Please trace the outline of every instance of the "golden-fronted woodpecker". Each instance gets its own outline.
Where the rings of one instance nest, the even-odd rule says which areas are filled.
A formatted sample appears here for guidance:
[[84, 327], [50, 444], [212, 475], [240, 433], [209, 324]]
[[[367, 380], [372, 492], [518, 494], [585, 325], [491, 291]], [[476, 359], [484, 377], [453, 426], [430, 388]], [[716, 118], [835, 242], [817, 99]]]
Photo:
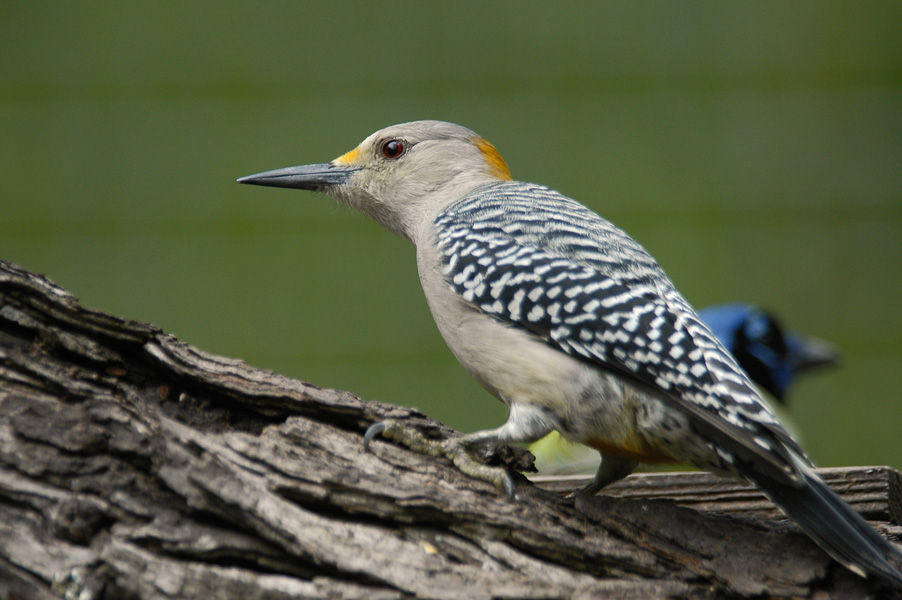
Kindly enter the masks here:
[[477, 463], [468, 450], [477, 442], [532, 442], [553, 431], [599, 450], [603, 459], [594, 480], [584, 491], [590, 494], [629, 474], [639, 463], [687, 461], [715, 473], [743, 477], [756, 485], [832, 557], [860, 576], [875, 576], [902, 588], [902, 555], [818, 478], [801, 446], [786, 432], [744, 371], [669, 280], [652, 256], [626, 233], [576, 201], [541, 185], [513, 181], [507, 165], [491, 143], [465, 127], [438, 121], [419, 121], [388, 127], [367, 137], [359, 146], [329, 163], [287, 168], [244, 177], [238, 182], [323, 192], [366, 215], [416, 245], [419, 277], [437, 327], [457, 359], [487, 390], [510, 406], [509, 420], [500, 427], [438, 442], [428, 440], [397, 420], [374, 424], [367, 432], [365, 443], [380, 433], [428, 454], [444, 454], [468, 474], [514, 489], [507, 471]]

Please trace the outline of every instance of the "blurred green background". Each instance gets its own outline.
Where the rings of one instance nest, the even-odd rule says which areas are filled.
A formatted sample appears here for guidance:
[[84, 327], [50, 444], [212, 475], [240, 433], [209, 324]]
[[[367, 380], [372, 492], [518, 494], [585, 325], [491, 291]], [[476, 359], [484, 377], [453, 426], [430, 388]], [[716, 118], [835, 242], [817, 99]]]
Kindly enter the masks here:
[[777, 311], [792, 328], [831, 340], [845, 351], [842, 368], [801, 381], [791, 392], [791, 412], [814, 459], [822, 465], [902, 464], [902, 2], [462, 3], [402, 2], [50, 2], [1, 0], [0, 13], [0, 256], [49, 276], [93, 307], [158, 325], [196, 346], [325, 386], [350, 390], [365, 398], [415, 406], [465, 432], [501, 424], [507, 410], [468, 378], [434, 329], [416, 278], [413, 247], [366, 220], [315, 194], [240, 186], [235, 178], [262, 170], [333, 159], [383, 125], [435, 117], [464, 124], [492, 140], [518, 178], [547, 184], [584, 202], [631, 233], [653, 253], [695, 306], [745, 299]]

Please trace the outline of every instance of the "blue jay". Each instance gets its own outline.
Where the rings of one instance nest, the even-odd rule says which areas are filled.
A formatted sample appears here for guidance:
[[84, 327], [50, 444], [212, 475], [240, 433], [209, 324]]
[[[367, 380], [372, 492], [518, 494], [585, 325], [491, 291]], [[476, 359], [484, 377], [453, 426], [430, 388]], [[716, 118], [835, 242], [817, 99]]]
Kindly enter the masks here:
[[749, 304], [736, 303], [713, 306], [700, 310], [699, 315], [736, 358], [740, 365], [754, 381], [778, 401], [785, 404], [787, 390], [796, 377], [806, 372], [837, 364], [840, 358], [838, 350], [828, 342], [789, 331], [785, 331], [773, 315]]

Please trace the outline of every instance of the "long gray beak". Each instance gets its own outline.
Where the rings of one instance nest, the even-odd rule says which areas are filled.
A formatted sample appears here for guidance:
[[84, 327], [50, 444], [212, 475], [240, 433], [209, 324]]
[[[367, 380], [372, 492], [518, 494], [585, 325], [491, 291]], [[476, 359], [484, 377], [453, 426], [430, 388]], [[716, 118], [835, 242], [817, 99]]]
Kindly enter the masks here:
[[794, 364], [795, 368], [799, 373], [827, 366], [836, 365], [841, 362], [841, 353], [837, 347], [830, 343], [821, 339], [795, 334], [787, 342], [790, 352], [790, 357]]
[[237, 182], [247, 184], [308, 190], [321, 191], [330, 186], [339, 185], [347, 183], [350, 175], [360, 168], [326, 163], [284, 168], [260, 173], [239, 178]]

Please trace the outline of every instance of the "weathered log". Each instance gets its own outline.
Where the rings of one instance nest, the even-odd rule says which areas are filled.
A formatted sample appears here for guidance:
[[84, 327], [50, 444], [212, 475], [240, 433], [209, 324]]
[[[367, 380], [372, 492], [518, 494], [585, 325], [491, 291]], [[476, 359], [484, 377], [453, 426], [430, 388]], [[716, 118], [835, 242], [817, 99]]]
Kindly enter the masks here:
[[[783, 519], [783, 513], [759, 491], [744, 481], [722, 478], [706, 472], [640, 473], [612, 485], [605, 489], [605, 494], [618, 498], [658, 498], [674, 500], [679, 505], [703, 511], [770, 519]], [[822, 478], [848, 503], [867, 519], [902, 526], [902, 473], [886, 466], [864, 467], [823, 468], [818, 470]], [[529, 478], [541, 488], [565, 495], [588, 484], [592, 478], [591, 474], [556, 476], [536, 476]]]
[[[0, 261], [0, 598], [409, 598], [693, 598], [787, 596], [811, 598], [822, 592], [853, 599], [889, 593], [839, 567], [793, 526], [780, 521], [698, 512], [665, 499], [682, 496], [647, 489], [648, 475], [628, 479], [623, 485], [657, 497], [617, 498], [607, 495], [570, 501], [521, 479], [515, 502], [488, 484], [463, 476], [447, 460], [425, 457], [385, 441], [375, 441], [372, 453], [362, 453], [362, 433], [375, 419], [411, 419], [439, 438], [457, 434], [413, 409], [363, 401], [349, 393], [321, 388], [203, 352], [154, 327], [85, 308], [70, 294], [45, 278]], [[523, 449], [486, 448], [486, 460], [524, 470], [531, 458]], [[877, 522], [880, 530], [898, 538], [901, 528]]]

